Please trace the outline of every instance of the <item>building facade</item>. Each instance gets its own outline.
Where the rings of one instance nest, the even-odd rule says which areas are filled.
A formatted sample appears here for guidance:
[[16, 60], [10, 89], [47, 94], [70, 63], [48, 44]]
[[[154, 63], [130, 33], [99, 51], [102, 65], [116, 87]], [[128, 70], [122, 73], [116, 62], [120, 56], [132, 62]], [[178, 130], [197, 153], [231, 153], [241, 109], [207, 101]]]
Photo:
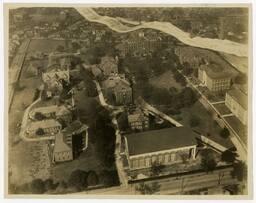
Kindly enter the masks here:
[[227, 70], [214, 64], [211, 64], [207, 65], [201, 65], [198, 70], [198, 78], [204, 86], [205, 85], [210, 91], [215, 92], [221, 92], [230, 89], [231, 83], [231, 81], [234, 76], [234, 72], [230, 71], [230, 72]]
[[112, 75], [102, 82], [102, 84], [105, 96], [109, 99], [107, 100], [113, 100], [113, 103], [116, 105], [124, 105], [132, 103], [132, 89], [129, 82], [127, 81], [123, 75], [119, 75], [115, 74], [117, 75]]
[[110, 56], [106, 56], [102, 58], [101, 57], [101, 62], [99, 66], [99, 67], [103, 73], [103, 75], [108, 77], [109, 76], [114, 74], [118, 74], [118, 58], [108, 57]]
[[129, 125], [132, 130], [145, 130], [149, 128], [149, 120], [148, 115], [145, 115], [142, 110], [135, 110], [134, 112], [128, 113], [128, 121]]
[[233, 88], [227, 92], [226, 91], [225, 104], [236, 117], [245, 125], [247, 125], [248, 116], [247, 105], [248, 107], [247, 97], [246, 93], [241, 90], [242, 89], [237, 88]]
[[176, 127], [172, 128], [167, 128], [159, 130], [147, 131], [139, 133], [126, 135], [124, 140], [125, 144], [125, 153], [127, 157], [129, 168], [131, 170], [141, 169], [145, 168], [149, 168], [155, 163], [166, 165], [170, 165], [172, 164], [181, 162], [185, 159], [187, 160], [196, 158], [196, 152], [197, 146], [196, 135], [191, 129], [184, 127]]

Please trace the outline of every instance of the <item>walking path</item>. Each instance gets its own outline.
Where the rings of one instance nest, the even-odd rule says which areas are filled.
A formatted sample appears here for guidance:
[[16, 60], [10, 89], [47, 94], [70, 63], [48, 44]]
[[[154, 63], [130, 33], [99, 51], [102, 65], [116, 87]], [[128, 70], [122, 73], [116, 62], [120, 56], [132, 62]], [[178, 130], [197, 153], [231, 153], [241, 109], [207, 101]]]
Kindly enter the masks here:
[[197, 37], [191, 38], [189, 33], [183, 31], [169, 22], [161, 22], [157, 21], [149, 22], [139, 22], [127, 20], [125, 23], [128, 23], [132, 26], [128, 26], [122, 23], [125, 20], [122, 18], [117, 18], [106, 16], [102, 16], [98, 14], [91, 8], [85, 7], [87, 8], [78, 7], [80, 8], [75, 8], [80, 14], [88, 20], [92, 22], [102, 23], [107, 26], [111, 29], [117, 32], [121, 33], [125, 33], [145, 28], [149, 28], [161, 31], [167, 34], [171, 35], [176, 38], [183, 43], [187, 45], [222, 52], [239, 56], [248, 57], [248, 44], [242, 44], [238, 43], [228, 40], [213, 39], [209, 38]]

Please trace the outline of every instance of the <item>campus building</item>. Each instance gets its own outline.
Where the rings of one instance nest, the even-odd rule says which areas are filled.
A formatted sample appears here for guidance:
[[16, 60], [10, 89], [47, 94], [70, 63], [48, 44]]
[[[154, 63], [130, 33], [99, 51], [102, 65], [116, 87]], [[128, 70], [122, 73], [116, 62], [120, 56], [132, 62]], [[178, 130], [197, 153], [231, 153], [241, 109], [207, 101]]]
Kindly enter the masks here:
[[246, 92], [240, 87], [238, 86], [236, 86], [230, 90], [227, 93], [226, 91], [225, 104], [236, 117], [245, 125], [247, 125], [248, 112], [247, 109], [248, 105], [247, 96]]
[[222, 67], [219, 65], [215, 64], [211, 63], [213, 64], [209, 64], [201, 65], [198, 70], [198, 78], [201, 82], [203, 84], [211, 91], [214, 92], [219, 92], [224, 91], [229, 89], [231, 85], [231, 80], [236, 76], [236, 72], [230, 68], [226, 67]]
[[100, 68], [104, 76], [108, 76], [107, 77], [111, 75], [119, 73], [118, 72], [118, 59], [117, 57], [115, 58], [107, 56], [101, 58], [101, 62], [98, 67]]
[[87, 149], [88, 145], [88, 131], [87, 133], [88, 126], [83, 124], [79, 121], [74, 121], [55, 136], [55, 141], [52, 148], [52, 162], [63, 162], [72, 160], [76, 158], [83, 151]]
[[107, 99], [113, 101], [114, 104], [119, 105], [123, 105], [132, 103], [132, 89], [129, 82], [125, 79], [123, 75], [111, 75], [106, 80], [102, 82], [104, 93], [106, 95]]
[[127, 158], [129, 167], [130, 170], [146, 168], [150, 167], [155, 163], [166, 165], [182, 162], [184, 158], [188, 160], [197, 158], [196, 157], [197, 143], [196, 138], [197, 134], [194, 133], [190, 128], [184, 127], [175, 127], [171, 128], [167, 128], [158, 130], [148, 131], [137, 133], [130, 134], [126, 135], [124, 140], [125, 144], [125, 154]]
[[148, 115], [147, 115], [140, 109], [136, 109], [135, 111], [131, 112], [128, 113], [128, 121], [129, 125], [132, 130], [145, 130], [149, 128], [149, 120]]

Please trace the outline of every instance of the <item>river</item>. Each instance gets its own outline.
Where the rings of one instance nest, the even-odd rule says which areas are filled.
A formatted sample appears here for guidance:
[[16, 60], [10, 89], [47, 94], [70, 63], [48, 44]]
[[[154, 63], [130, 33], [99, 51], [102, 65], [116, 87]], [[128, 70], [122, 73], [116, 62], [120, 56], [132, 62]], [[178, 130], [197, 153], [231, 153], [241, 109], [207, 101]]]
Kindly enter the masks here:
[[[191, 38], [189, 33], [185, 32], [172, 24], [173, 23], [167, 22], [161, 22], [157, 21], [149, 22], [140, 22], [132, 21], [117, 17], [117, 18], [106, 16], [101, 16], [91, 8], [85, 7], [78, 7], [80, 8], [75, 8], [79, 13], [89, 21], [101, 23], [107, 26], [111, 29], [117, 32], [121, 33], [125, 33], [145, 28], [149, 28], [161, 31], [167, 34], [171, 35], [176, 38], [183, 43], [190, 46], [208, 49], [216, 51], [243, 57], [248, 57], [248, 44], [243, 44], [237, 43], [229, 40], [213, 39], [209, 38], [197, 37]], [[126, 25], [130, 23], [130, 26]]]

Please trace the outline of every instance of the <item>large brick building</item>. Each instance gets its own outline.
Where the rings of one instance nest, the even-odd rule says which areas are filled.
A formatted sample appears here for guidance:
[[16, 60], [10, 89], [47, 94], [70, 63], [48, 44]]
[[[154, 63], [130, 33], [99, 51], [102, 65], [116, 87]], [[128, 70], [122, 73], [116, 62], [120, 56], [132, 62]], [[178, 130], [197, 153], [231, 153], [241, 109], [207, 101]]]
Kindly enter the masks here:
[[231, 81], [236, 75], [237, 74], [236, 71], [230, 68], [226, 67], [221, 67], [220, 65], [212, 63], [213, 64], [209, 64], [201, 65], [198, 70], [198, 78], [201, 82], [203, 84], [211, 91], [214, 92], [219, 92], [224, 91], [229, 89], [231, 85]]
[[125, 140], [124, 138], [125, 146], [125, 154], [127, 157], [129, 168], [131, 170], [137, 169], [148, 168], [152, 166], [152, 164], [157, 163], [161, 164], [166, 165], [182, 162], [184, 156], [188, 159], [196, 159], [196, 153], [197, 143], [196, 138], [197, 134], [194, 133], [190, 128], [184, 127], [175, 127], [173, 128], [167, 128], [163, 129], [125, 135]]

